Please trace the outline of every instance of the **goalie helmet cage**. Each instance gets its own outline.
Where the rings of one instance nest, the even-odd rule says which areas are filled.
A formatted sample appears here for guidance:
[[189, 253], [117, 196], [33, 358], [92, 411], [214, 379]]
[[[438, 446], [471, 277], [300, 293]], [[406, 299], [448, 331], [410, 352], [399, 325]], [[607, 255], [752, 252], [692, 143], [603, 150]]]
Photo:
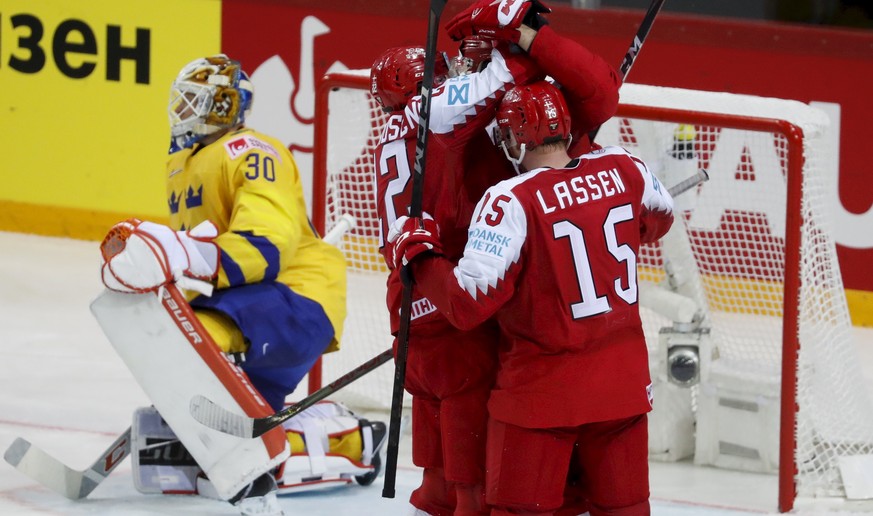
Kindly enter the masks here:
[[[708, 170], [711, 180], [688, 193], [692, 203], [678, 197], [676, 223], [688, 249], [684, 252], [663, 252], [663, 242], [642, 248], [638, 262], [639, 283], [661, 288], [669, 283], [664, 268], [679, 257], [690, 261], [673, 265], [680, 275], [692, 270], [697, 277], [688, 293], [702, 310], [720, 361], [739, 364], [754, 378], [775, 376], [781, 379], [779, 438], [779, 511], [790, 511], [798, 497], [845, 497], [837, 463], [841, 457], [873, 453], [873, 404], [864, 390], [834, 244], [827, 232], [827, 198], [835, 182], [825, 166], [830, 149], [824, 136], [829, 122], [822, 112], [797, 101], [627, 84], [622, 87], [618, 115], [604, 125], [597, 139], [601, 145], [619, 145], [645, 160], [668, 188], [685, 177], [667, 179], [671, 160], [684, 150], [694, 173], [698, 167]], [[375, 207], [372, 152], [378, 142], [380, 129], [386, 117], [369, 93], [368, 69], [327, 74], [316, 87], [313, 222], [320, 231], [329, 230], [343, 213], [351, 213], [359, 222], [339, 243], [348, 260], [348, 313], [341, 352], [326, 355], [311, 387], [318, 388], [321, 374], [329, 381], [391, 346], [385, 302], [386, 268], [377, 247], [379, 229]], [[390, 405], [393, 376], [391, 367], [374, 371], [337, 395], [351, 406], [385, 409]], [[643, 306], [641, 310], [649, 351], [658, 346], [658, 330], [673, 323]]]

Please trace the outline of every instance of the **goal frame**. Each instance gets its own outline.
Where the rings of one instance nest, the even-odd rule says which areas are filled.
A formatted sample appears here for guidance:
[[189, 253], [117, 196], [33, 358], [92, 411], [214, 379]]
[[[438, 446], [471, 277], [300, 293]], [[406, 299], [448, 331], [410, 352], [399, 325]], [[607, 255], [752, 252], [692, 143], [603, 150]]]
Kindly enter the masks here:
[[[800, 261], [803, 217], [802, 210], [804, 151], [804, 133], [801, 127], [786, 120], [638, 105], [621, 103], [618, 107], [616, 117], [694, 124], [706, 124], [733, 129], [763, 131], [781, 135], [788, 143], [786, 162], [787, 201], [786, 206], [785, 253], [783, 302], [780, 417], [779, 439], [778, 510], [787, 513], [793, 508], [797, 493], [797, 414], [799, 409], [797, 399], [797, 371], [800, 346], [799, 331], [799, 310], [801, 279]], [[316, 88], [313, 172], [312, 223], [322, 235], [326, 230], [327, 194], [328, 125], [318, 121], [327, 120], [329, 113], [329, 92], [337, 88], [349, 88], [369, 90], [369, 79], [365, 75], [346, 72], [333, 72], [322, 77]], [[321, 387], [322, 377], [319, 361], [309, 373], [309, 389], [311, 393]]]

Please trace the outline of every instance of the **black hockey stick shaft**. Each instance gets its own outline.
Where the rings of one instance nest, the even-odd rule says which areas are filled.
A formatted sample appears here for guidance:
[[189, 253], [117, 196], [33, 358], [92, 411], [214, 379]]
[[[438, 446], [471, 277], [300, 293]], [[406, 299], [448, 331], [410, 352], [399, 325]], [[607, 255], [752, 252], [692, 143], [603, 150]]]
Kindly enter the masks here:
[[388, 349], [311, 394], [294, 404], [276, 413], [260, 418], [251, 418], [226, 409], [202, 395], [193, 396], [190, 403], [190, 412], [193, 418], [202, 424], [217, 431], [244, 438], [256, 438], [278, 426], [372, 371], [391, 359], [393, 353], [393, 349]]
[[[421, 97], [416, 147], [416, 155], [412, 180], [412, 195], [409, 210], [409, 216], [414, 218], [422, 216], [422, 195], [429, 130], [431, 95], [433, 88], [440, 16], [448, 0], [430, 0], [430, 4], [425, 55], [425, 66], [421, 90]], [[411, 319], [412, 295], [412, 279], [407, 276], [408, 270], [400, 270], [404, 277], [400, 311], [400, 323], [397, 339], [397, 348], [388, 441], [387, 445], [385, 477], [382, 494], [383, 498], [394, 498], [397, 462], [408, 349], [409, 326]]]
[[252, 437], [257, 437], [278, 426], [310, 407], [340, 390], [356, 380], [369, 373], [392, 358], [393, 350], [388, 349], [325, 386], [285, 409], [270, 416], [254, 419]]
[[[626, 82], [627, 75], [635, 62], [643, 44], [645, 41], [658, 14], [663, 6], [665, 0], [652, 0], [648, 10], [645, 15], [619, 67], [619, 72], [622, 83]], [[600, 129], [601, 125], [589, 132], [589, 140], [593, 142]]]
[[640, 51], [642, 46], [648, 35], [655, 20], [663, 5], [666, 0], [653, 0], [646, 14], [643, 19], [637, 32], [619, 68], [622, 82], [626, 82], [626, 78], [636, 59]]

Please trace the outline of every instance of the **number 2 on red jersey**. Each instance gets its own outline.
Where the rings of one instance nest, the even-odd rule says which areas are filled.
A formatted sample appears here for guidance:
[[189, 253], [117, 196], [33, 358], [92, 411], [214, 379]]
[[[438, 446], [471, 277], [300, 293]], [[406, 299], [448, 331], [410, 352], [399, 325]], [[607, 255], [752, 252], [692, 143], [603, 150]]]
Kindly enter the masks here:
[[377, 180], [381, 186], [387, 177], [387, 184], [384, 192], [380, 192], [383, 198], [384, 206], [384, 217], [381, 221], [379, 247], [384, 247], [384, 240], [388, 230], [398, 218], [398, 214], [405, 214], [411, 193], [407, 191], [410, 184], [411, 170], [405, 140], [395, 140], [383, 146], [379, 155], [379, 163], [376, 164], [379, 176]]

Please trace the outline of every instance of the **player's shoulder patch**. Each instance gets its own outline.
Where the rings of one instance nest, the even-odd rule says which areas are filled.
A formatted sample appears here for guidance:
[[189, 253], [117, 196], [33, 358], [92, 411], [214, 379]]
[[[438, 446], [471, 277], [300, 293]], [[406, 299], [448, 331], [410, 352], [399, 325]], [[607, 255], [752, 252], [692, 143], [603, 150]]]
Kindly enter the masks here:
[[251, 134], [243, 134], [229, 140], [224, 143], [224, 147], [230, 158], [235, 159], [240, 156], [253, 149], [260, 150], [269, 154], [276, 158], [282, 160], [279, 151], [271, 144]]

